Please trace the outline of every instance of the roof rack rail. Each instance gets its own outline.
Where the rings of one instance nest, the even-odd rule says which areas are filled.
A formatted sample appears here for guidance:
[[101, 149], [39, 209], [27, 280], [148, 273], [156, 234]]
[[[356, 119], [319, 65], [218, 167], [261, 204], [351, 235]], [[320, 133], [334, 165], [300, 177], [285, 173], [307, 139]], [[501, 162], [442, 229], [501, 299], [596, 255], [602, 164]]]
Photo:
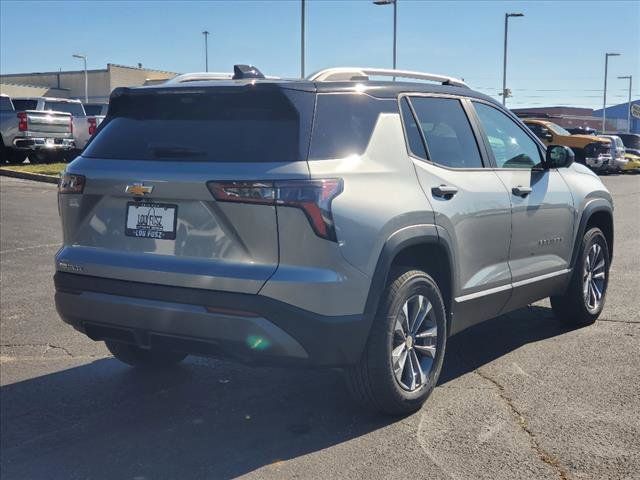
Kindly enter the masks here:
[[189, 73], [178, 75], [166, 81], [165, 84], [174, 84], [190, 82], [195, 81], [218, 80], [230, 80], [233, 75], [232, 73], [220, 72], [197, 72], [195, 73]]
[[356, 67], [336, 67], [322, 70], [307, 77], [307, 80], [319, 82], [330, 81], [367, 81], [370, 76], [383, 76], [427, 80], [441, 83], [447, 85], [470, 88], [464, 81], [451, 77], [442, 75], [412, 71], [376, 68]]

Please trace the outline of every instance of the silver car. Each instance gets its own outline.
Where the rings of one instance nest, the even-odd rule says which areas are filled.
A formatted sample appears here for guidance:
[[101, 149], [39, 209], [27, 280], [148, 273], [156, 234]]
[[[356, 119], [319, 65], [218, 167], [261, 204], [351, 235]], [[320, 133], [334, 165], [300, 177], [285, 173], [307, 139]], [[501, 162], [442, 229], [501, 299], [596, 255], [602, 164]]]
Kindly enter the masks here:
[[609, 166], [609, 171], [620, 172], [627, 163], [627, 159], [625, 157], [626, 151], [625, 146], [622, 140], [619, 136], [613, 135], [599, 135], [600, 137], [607, 138], [611, 140], [611, 160]]
[[573, 152], [564, 146], [545, 147], [510, 111], [455, 78], [418, 72], [356, 68], [327, 69], [302, 80], [268, 79], [254, 67], [236, 66], [233, 79], [178, 80], [162, 85], [114, 90], [107, 117], [81, 156], [69, 164], [58, 187], [64, 246], [56, 254], [55, 302], [62, 319], [94, 340], [104, 341], [115, 357], [133, 366], [170, 366], [189, 354], [226, 356], [251, 363], [344, 368], [354, 398], [385, 413], [400, 414], [419, 409], [437, 384], [449, 336], [476, 324], [549, 296], [558, 320], [578, 327], [593, 323], [604, 306], [613, 249], [612, 197], [597, 176], [586, 167], [573, 162]]

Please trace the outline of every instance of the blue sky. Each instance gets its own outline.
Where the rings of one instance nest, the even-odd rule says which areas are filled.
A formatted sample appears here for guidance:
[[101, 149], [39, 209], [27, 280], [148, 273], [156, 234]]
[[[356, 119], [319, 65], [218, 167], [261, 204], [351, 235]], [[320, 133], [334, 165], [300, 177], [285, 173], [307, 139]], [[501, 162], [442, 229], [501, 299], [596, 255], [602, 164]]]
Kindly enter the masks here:
[[[495, 96], [501, 87], [502, 65], [503, 19], [505, 11], [521, 11], [526, 17], [510, 20], [508, 85], [515, 95], [509, 102], [510, 107], [550, 105], [601, 107], [605, 50], [620, 52], [623, 56], [610, 59], [608, 105], [626, 101], [627, 83], [615, 76], [633, 74], [635, 80], [634, 99], [640, 94], [640, 1], [481, 2], [477, 1], [449, 2], [398, 0], [398, 68], [420, 70], [462, 77], [474, 88]], [[145, 67], [180, 72], [204, 70], [203, 29], [209, 30], [209, 70], [230, 71], [233, 63], [252, 63], [269, 75], [298, 76], [300, 69], [300, 0], [251, 1], [247, 0], [182, 2], [168, 1], [51, 1], [39, 2], [1, 0], [0, 5], [0, 73], [8, 73], [78, 69], [81, 61], [71, 58], [73, 52], [87, 53], [89, 68], [104, 68], [107, 62], [130, 65], [141, 62]], [[374, 6], [370, 0], [307, 0], [307, 73], [329, 66], [354, 65], [390, 67], [392, 56], [392, 6]]]

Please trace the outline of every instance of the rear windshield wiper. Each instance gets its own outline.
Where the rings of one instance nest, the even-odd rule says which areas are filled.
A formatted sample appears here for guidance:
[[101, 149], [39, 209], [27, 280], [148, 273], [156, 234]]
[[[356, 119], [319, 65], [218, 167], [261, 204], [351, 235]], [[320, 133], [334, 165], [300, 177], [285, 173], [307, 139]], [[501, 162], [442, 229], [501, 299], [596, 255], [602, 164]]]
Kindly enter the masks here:
[[182, 146], [155, 146], [151, 145], [149, 149], [155, 157], [192, 157], [203, 156], [207, 153], [205, 151]]

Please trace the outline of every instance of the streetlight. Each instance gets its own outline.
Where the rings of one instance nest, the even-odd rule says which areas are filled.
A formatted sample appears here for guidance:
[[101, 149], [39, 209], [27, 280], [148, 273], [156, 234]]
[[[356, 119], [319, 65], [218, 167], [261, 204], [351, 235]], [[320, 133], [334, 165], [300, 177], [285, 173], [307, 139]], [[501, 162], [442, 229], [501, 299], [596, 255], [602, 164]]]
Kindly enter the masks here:
[[305, 0], [301, 0], [301, 79], [305, 79]]
[[393, 18], [393, 69], [396, 70], [396, 62], [397, 54], [396, 56], [397, 46], [397, 0], [375, 0], [372, 2], [376, 5], [388, 5], [393, 4], [393, 11], [394, 9]]
[[619, 56], [622, 54], [616, 53], [605, 53], [605, 60], [604, 83], [603, 106], [602, 132], [606, 131], [606, 106], [607, 84], [608, 59], [611, 56]]
[[88, 103], [88, 84], [87, 63], [87, 56], [85, 55], [77, 54], [73, 54], [72, 57], [75, 58], [82, 59], [84, 63], [84, 69], [85, 91], [85, 103]]
[[205, 71], [208, 72], [208, 36], [210, 32], [206, 30], [201, 33], [204, 35], [205, 51]]
[[632, 88], [632, 75], [627, 75], [629, 76], [619, 76], [616, 78], [621, 79], [628, 79], [629, 81], [628, 96], [628, 125], [627, 123], [628, 127], [627, 129], [629, 134], [631, 131], [631, 110]]
[[522, 13], [505, 13], [504, 32], [504, 41], [503, 64], [503, 83], [502, 94], [503, 106], [506, 106], [506, 99], [511, 93], [507, 90], [506, 83], [507, 58], [508, 26], [508, 21], [510, 17], [522, 17], [525, 15]]

